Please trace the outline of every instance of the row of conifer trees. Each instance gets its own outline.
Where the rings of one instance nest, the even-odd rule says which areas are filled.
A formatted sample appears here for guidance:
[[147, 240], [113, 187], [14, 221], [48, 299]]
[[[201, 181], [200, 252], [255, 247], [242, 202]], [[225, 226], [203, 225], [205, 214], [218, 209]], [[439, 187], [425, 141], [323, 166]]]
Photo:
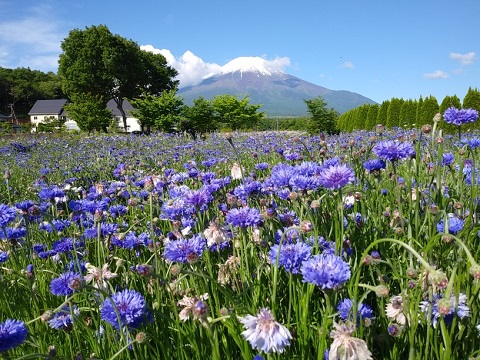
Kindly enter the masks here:
[[[337, 129], [340, 131], [350, 131], [363, 129], [368, 130], [374, 129], [377, 124], [381, 124], [388, 128], [402, 127], [403, 128], [419, 128], [426, 124], [433, 124], [433, 117], [438, 113], [443, 114], [446, 109], [450, 107], [460, 108], [473, 108], [480, 112], [480, 90], [470, 88], [461, 103], [457, 95], [450, 96], [446, 96], [440, 104], [435, 97], [431, 96], [424, 98], [421, 97], [417, 100], [393, 98], [382, 102], [382, 104], [366, 104], [348, 111], [339, 116], [337, 120]], [[449, 133], [457, 131], [456, 127], [440, 121], [440, 128]], [[480, 129], [480, 122], [476, 122], [462, 127], [462, 131], [467, 130]]]

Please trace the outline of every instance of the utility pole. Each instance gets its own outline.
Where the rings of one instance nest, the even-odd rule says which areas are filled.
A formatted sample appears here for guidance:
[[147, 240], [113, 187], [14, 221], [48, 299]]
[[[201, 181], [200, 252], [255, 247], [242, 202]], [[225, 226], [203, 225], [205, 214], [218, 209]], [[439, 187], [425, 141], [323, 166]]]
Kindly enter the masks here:
[[10, 107], [10, 116], [12, 120], [12, 122], [16, 125], [18, 125], [18, 120], [15, 113], [14, 109], [14, 105], [15, 104], [12, 103], [8, 104], [9, 109]]

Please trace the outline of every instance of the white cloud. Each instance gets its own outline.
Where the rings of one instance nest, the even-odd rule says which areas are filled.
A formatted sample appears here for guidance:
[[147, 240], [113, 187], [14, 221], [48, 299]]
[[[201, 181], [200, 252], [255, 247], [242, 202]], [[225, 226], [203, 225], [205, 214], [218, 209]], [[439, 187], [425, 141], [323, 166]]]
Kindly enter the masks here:
[[463, 65], [469, 65], [473, 63], [476, 59], [476, 55], [474, 52], [470, 52], [463, 54], [451, 52], [449, 56], [451, 59], [460, 61], [460, 64]]
[[[21, 66], [30, 67], [45, 71], [56, 71], [58, 58], [61, 51], [60, 45], [66, 34], [60, 28], [61, 23], [52, 17], [52, 7], [40, 5], [26, 10], [23, 17], [18, 17], [14, 19], [0, 22], [0, 42], [2, 45], [2, 50], [0, 53], [0, 63], [7, 67], [13, 68]], [[42, 63], [42, 59], [48, 60]]]
[[448, 74], [441, 70], [437, 70], [432, 73], [426, 73], [422, 76], [425, 78], [430, 79], [443, 79], [448, 78]]
[[[208, 77], [222, 73], [222, 68], [224, 66], [214, 63], [207, 63], [201, 58], [197, 56], [190, 51], [186, 51], [183, 55], [177, 58], [167, 49], [157, 49], [151, 45], [142, 45], [140, 49], [157, 54], [162, 54], [166, 59], [169, 66], [171, 66], [177, 70], [179, 74], [176, 79], [180, 81], [179, 87], [193, 86], [197, 84]], [[290, 59], [287, 57], [278, 57], [272, 60], [266, 60], [262, 55], [262, 66], [270, 71], [281, 70], [290, 65]], [[249, 59], [252, 61], [259, 60], [259, 57], [239, 57], [229, 62], [229, 65], [237, 60], [242, 60]]]
[[353, 63], [349, 61], [346, 61], [342, 63], [341, 67], [345, 68], [352, 69], [355, 67]]

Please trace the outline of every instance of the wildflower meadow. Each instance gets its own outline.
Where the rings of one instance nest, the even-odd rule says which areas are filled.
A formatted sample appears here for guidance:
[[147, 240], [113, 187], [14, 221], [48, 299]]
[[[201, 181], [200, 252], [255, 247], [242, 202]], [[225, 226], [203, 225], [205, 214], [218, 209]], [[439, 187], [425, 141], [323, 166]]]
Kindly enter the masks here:
[[[349, 359], [480, 359], [480, 355], [479, 162], [480, 133], [460, 131], [463, 124], [479, 118], [475, 110], [450, 110], [421, 129], [383, 129], [317, 136], [289, 132], [215, 133], [199, 140], [183, 134], [122, 135], [37, 134], [0, 138], [0, 168], [4, 172], [0, 190], [0, 355], [6, 359]], [[458, 126], [458, 133], [444, 134], [437, 129], [440, 120]]]

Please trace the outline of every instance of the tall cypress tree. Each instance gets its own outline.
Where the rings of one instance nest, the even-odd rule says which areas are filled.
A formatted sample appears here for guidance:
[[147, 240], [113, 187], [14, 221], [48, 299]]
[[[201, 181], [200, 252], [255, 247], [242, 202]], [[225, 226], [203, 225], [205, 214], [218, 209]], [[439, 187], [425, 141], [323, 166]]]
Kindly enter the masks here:
[[369, 106], [367, 115], [367, 119], [365, 129], [367, 130], [371, 130], [375, 127], [377, 123], [377, 119], [379, 108], [380, 106], [377, 104], [373, 104]]
[[386, 125], [388, 108], [390, 104], [390, 101], [388, 100], [384, 100], [386, 101], [383, 101], [379, 108], [377, 116], [377, 124], [379, 124]]
[[386, 124], [387, 128], [391, 128], [401, 126], [403, 125], [403, 119], [400, 119], [400, 112], [402, 104], [404, 101], [403, 99], [393, 98], [392, 98], [389, 105], [387, 113], [387, 119]]
[[425, 124], [433, 124], [433, 117], [437, 114], [439, 110], [439, 106], [437, 100], [434, 96], [430, 96], [424, 99], [420, 113], [420, 117], [417, 121], [417, 127], [421, 127]]
[[400, 112], [400, 119], [402, 127], [409, 128], [413, 127], [414, 122], [415, 124], [416, 118], [416, 108], [417, 104], [413, 100], [409, 99], [405, 101], [404, 101], [401, 107]]
[[423, 104], [424, 100], [423, 99], [421, 95], [417, 103], [416, 114], [416, 116], [415, 121], [413, 125], [416, 127], [418, 127], [419, 122], [420, 124], [421, 115], [421, 111]]

